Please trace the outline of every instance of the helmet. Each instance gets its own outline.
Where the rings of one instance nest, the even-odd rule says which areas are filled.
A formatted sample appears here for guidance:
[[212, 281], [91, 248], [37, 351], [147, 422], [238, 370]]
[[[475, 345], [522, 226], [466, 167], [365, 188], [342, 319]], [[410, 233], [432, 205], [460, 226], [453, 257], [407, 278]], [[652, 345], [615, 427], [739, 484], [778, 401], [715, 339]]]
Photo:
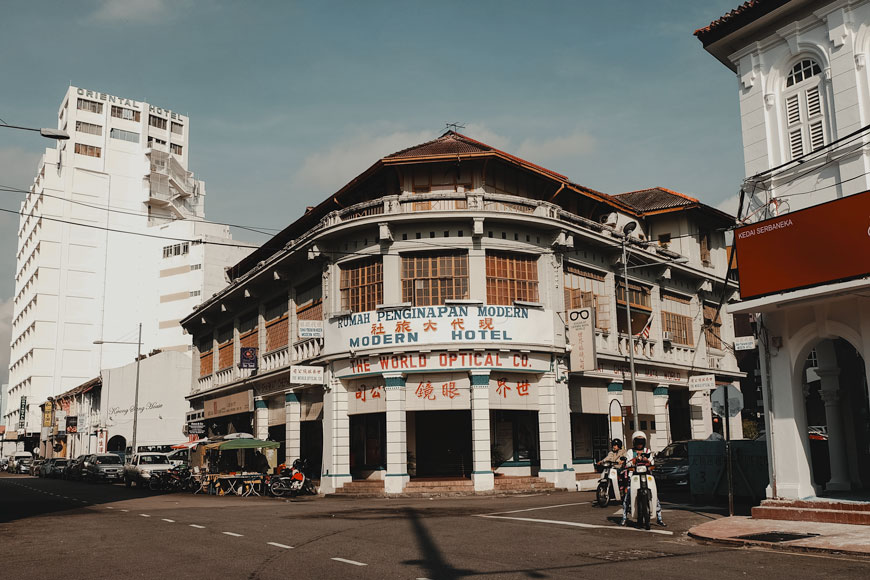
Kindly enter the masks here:
[[616, 446], [618, 446], [621, 450], [623, 447], [623, 443], [621, 439], [616, 438], [611, 441], [611, 447]]
[[643, 447], [646, 447], [647, 438], [645, 434], [641, 431], [636, 431], [632, 436], [632, 446], [637, 447], [642, 442]]

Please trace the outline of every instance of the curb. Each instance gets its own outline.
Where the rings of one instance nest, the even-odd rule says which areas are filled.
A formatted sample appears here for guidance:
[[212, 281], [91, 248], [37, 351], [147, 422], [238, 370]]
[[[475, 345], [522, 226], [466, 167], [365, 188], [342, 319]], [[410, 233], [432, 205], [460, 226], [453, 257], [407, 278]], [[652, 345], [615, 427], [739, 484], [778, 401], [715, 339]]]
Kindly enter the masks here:
[[736, 538], [716, 538], [695, 533], [690, 530], [686, 534], [694, 540], [706, 544], [717, 544], [738, 547], [759, 547], [786, 552], [804, 553], [813, 554], [824, 554], [857, 556], [863, 558], [870, 558], [870, 553], [862, 551], [845, 550], [832, 548], [827, 548], [811, 546], [789, 545], [786, 543], [777, 543], [747, 540]]

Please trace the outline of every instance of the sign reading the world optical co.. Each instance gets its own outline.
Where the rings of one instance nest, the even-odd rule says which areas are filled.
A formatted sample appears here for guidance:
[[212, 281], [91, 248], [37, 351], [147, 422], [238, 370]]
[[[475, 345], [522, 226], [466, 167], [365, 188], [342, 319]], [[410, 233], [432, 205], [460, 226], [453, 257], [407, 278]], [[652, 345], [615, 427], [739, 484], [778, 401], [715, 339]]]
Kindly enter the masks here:
[[325, 327], [325, 354], [381, 347], [390, 348], [419, 345], [470, 343], [502, 343], [508, 346], [516, 344], [531, 344], [552, 345], [554, 341], [553, 311], [516, 306], [457, 305], [453, 306], [413, 307], [355, 313], [330, 320]]

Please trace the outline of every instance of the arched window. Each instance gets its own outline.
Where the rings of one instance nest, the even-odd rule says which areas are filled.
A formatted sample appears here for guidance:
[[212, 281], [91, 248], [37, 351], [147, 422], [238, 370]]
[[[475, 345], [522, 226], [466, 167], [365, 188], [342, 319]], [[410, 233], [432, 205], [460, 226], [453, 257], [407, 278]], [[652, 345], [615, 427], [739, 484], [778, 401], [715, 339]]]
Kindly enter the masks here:
[[820, 89], [822, 69], [814, 59], [802, 59], [793, 66], [787, 77], [784, 96], [789, 159], [796, 159], [807, 153], [817, 150], [825, 144], [825, 126], [824, 111]]

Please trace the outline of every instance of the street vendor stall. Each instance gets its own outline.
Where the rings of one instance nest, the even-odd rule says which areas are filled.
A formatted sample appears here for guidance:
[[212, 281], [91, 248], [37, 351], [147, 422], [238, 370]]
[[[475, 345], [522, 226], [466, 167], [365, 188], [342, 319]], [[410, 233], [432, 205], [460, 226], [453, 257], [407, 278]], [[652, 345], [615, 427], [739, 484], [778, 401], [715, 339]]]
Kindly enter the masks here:
[[232, 494], [245, 496], [262, 494], [266, 487], [269, 466], [261, 450], [278, 448], [281, 443], [251, 438], [240, 437], [203, 445], [208, 457], [207, 461], [208, 471], [199, 475], [200, 491], [215, 495], [223, 495]]

